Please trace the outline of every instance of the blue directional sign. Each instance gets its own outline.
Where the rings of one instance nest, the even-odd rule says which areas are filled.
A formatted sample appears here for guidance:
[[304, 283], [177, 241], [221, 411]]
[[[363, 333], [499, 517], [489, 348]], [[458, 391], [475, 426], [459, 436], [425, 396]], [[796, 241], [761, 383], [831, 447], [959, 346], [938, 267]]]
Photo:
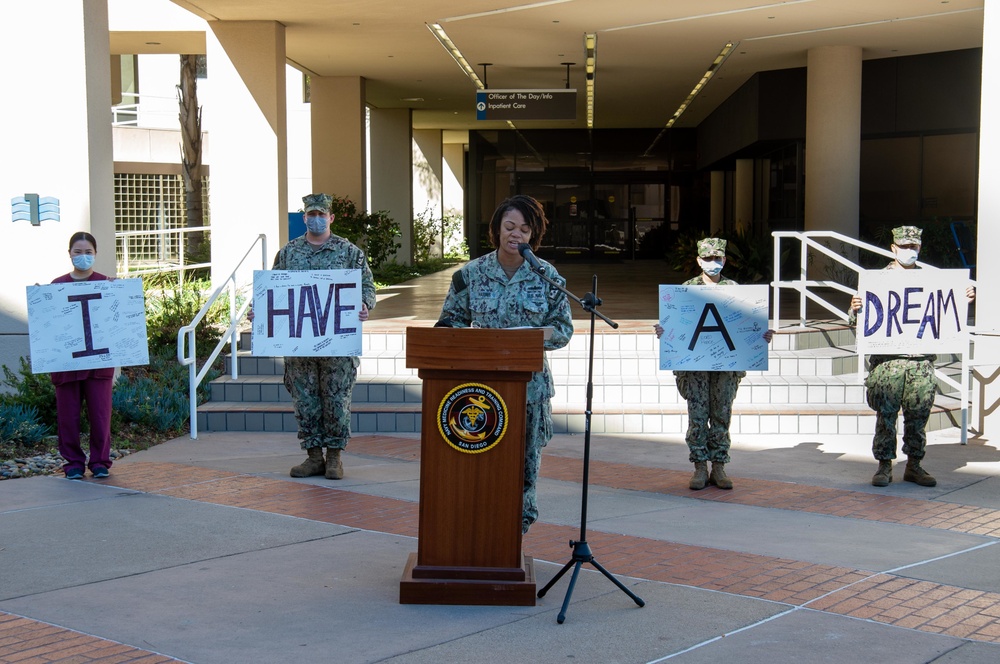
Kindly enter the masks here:
[[477, 120], [575, 120], [577, 116], [577, 94], [575, 89], [536, 90], [497, 90], [487, 89], [476, 92], [476, 104]]

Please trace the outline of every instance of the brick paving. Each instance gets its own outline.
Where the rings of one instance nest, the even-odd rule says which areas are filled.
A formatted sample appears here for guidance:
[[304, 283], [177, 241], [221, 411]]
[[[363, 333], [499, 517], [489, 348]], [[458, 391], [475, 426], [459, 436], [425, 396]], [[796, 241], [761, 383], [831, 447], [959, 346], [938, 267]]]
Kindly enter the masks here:
[[[876, 572], [590, 530], [587, 537], [599, 562], [615, 575], [683, 585], [783, 603], [796, 608], [825, 612], [973, 640], [1000, 643], [1000, 593], [986, 592]], [[412, 537], [417, 537], [418, 503], [363, 494], [331, 486], [254, 476], [179, 464], [136, 461], [118, 465], [108, 484], [129, 490], [324, 521], [349, 527]], [[764, 480], [742, 479], [737, 491], [704, 490], [693, 496], [687, 488], [688, 473], [592, 460], [589, 479], [594, 486], [685, 496], [689, 498], [933, 528], [992, 537], [1000, 535], [1000, 511], [929, 500], [895, 497]], [[149, 664], [178, 660], [69, 630], [0, 612], [0, 664], [44, 662], [138, 662]], [[524, 549], [537, 560], [565, 563], [572, 557], [569, 542], [579, 536], [578, 528], [539, 522], [525, 538]], [[362, 436], [352, 439], [352, 453], [414, 462], [419, 460], [419, 440], [387, 436]], [[581, 460], [545, 454], [541, 475], [550, 479], [578, 482], [582, 473]]]
[[[587, 537], [600, 563], [614, 574], [725, 592], [932, 632], [939, 632], [976, 640], [1000, 642], [1000, 595], [861, 570], [590, 530]], [[193, 468], [178, 473], [174, 464], [137, 463], [116, 467], [115, 486], [211, 503], [266, 511], [411, 537], [417, 537], [418, 503], [369, 495], [319, 485]], [[958, 505], [769, 481], [741, 479], [739, 491], [703, 490], [696, 498], [886, 522], [909, 524], [994, 536], [997, 529], [991, 526], [1000, 516], [996, 511]], [[594, 485], [689, 496], [686, 473], [592, 461], [590, 478]], [[580, 536], [578, 528], [537, 523], [525, 539], [524, 549], [537, 559], [564, 564], [572, 555], [568, 542]], [[352, 439], [352, 453], [413, 461], [419, 459], [419, 440], [374, 436]], [[545, 455], [541, 474], [552, 479], [576, 481], [581, 471], [580, 460]], [[186, 478], [183, 484], [164, 482], [165, 477]]]
[[182, 661], [161, 655], [41, 622], [0, 612], [0, 664], [157, 664]]

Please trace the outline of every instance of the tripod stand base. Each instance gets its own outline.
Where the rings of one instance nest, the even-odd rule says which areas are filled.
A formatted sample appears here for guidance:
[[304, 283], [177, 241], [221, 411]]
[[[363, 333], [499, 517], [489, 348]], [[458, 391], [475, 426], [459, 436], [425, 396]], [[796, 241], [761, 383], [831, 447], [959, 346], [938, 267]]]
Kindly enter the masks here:
[[410, 553], [400, 584], [400, 604], [535, 606], [536, 584], [532, 557], [523, 556], [522, 568], [512, 568], [514, 574], [508, 573], [512, 570], [498, 570], [491, 568], [419, 568], [415, 577], [414, 570], [417, 565], [417, 553]]
[[569, 569], [573, 567], [573, 573], [560, 611], [557, 617], [557, 623], [562, 624], [565, 620], [566, 612], [574, 589], [581, 566], [585, 563], [589, 563], [627, 595], [640, 607], [644, 607], [645, 602], [630, 590], [595, 560], [587, 541], [571, 541], [570, 544], [573, 548], [573, 553], [571, 558], [564, 566], [538, 593], [539, 598], [543, 597], [547, 592]]

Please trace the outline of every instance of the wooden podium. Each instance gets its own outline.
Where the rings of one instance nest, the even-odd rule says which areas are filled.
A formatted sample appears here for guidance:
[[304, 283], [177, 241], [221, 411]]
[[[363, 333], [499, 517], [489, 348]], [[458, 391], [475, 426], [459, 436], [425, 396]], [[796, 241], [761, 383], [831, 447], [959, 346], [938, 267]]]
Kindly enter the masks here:
[[420, 495], [418, 552], [409, 556], [400, 585], [400, 604], [508, 605], [529, 606], [535, 605], [535, 582], [532, 560], [521, 553], [521, 529], [525, 432], [526, 389], [532, 372], [543, 370], [544, 358], [542, 329], [411, 328], [407, 328], [406, 367], [415, 368], [423, 381], [422, 396]]

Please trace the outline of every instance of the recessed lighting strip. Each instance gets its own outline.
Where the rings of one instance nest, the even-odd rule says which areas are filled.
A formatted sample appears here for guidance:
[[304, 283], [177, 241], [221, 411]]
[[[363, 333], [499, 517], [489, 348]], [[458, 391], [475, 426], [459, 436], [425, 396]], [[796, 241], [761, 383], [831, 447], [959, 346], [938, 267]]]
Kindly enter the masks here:
[[721, 67], [739, 42], [727, 42], [708, 68], [703, 76], [665, 125], [666, 129], [672, 127], [714, 75]]
[[545, 1], [481, 12], [441, 19], [440, 22], [451, 22], [482, 17], [531, 9], [569, 2], [574, 0], [547, 0]]
[[445, 49], [455, 60], [462, 69], [468, 78], [476, 85], [477, 89], [484, 90], [486, 87], [459, 49], [452, 41], [440, 24], [433, 23], [431, 24], [426, 24], [428, 28], [439, 42]]
[[917, 16], [892, 18], [860, 23], [826, 27], [800, 31], [754, 37], [748, 37], [743, 41], [754, 41], [826, 32], [846, 29], [866, 27], [891, 23], [899, 23], [908, 21], [938, 18], [944, 16], [973, 12], [983, 12], [983, 7], [971, 8]]
[[586, 99], [586, 125], [588, 129], [592, 129], [594, 121], [595, 89], [596, 59], [596, 53], [597, 33], [587, 33], [584, 35], [585, 57], [586, 89], [585, 97]]
[[653, 26], [671, 23], [687, 21], [762, 10], [772, 10], [778, 7], [812, 2], [816, 0], [786, 0], [786, 1], [736, 9], [715, 12], [703, 14], [686, 16], [643, 23], [603, 29], [603, 31], [608, 32]]

